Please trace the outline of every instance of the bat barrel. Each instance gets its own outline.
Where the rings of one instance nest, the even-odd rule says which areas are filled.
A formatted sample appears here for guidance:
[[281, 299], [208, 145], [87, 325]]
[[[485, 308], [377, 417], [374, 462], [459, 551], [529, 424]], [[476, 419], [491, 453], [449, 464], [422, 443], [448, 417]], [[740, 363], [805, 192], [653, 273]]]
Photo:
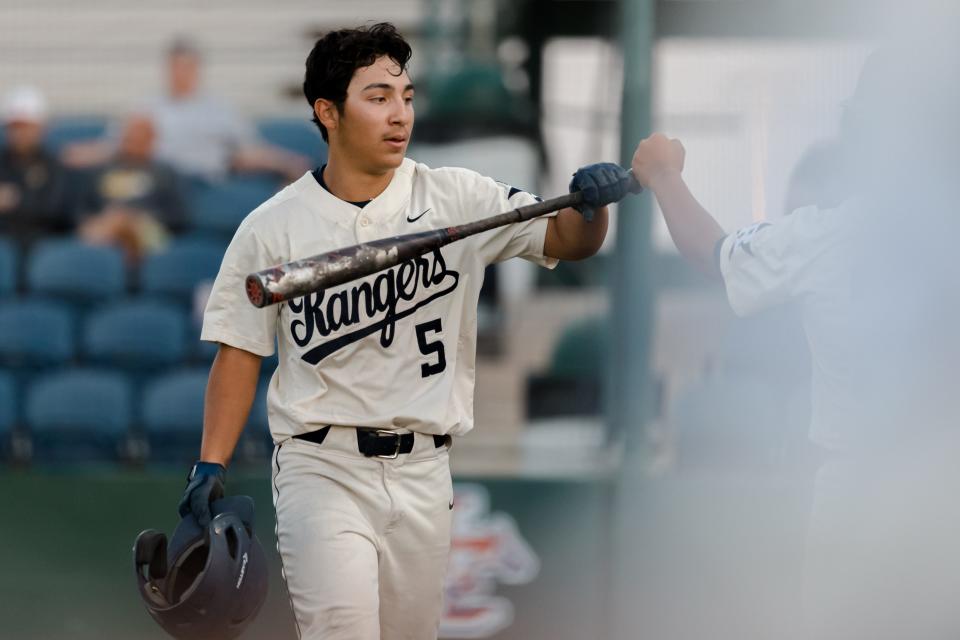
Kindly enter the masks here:
[[270, 304], [265, 282], [263, 281], [260, 273], [253, 273], [247, 276], [245, 283], [246, 294], [251, 304], [258, 308], [264, 308]]
[[423, 254], [450, 241], [447, 230], [441, 229], [379, 240], [268, 268], [248, 275], [245, 282], [246, 295], [253, 306], [260, 308], [279, 303], [327, 288], [336, 286], [392, 267], [407, 259]]

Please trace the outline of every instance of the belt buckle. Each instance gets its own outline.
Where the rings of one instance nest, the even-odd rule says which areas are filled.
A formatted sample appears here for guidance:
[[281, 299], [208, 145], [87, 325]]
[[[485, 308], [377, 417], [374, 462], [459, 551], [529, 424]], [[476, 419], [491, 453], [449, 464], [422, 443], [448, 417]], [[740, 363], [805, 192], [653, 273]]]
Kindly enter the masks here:
[[373, 429], [374, 433], [376, 433], [378, 438], [394, 437], [396, 440], [396, 448], [392, 454], [375, 455], [374, 457], [385, 459], [395, 459], [399, 456], [401, 445], [401, 438], [399, 434], [392, 430], [378, 429]]

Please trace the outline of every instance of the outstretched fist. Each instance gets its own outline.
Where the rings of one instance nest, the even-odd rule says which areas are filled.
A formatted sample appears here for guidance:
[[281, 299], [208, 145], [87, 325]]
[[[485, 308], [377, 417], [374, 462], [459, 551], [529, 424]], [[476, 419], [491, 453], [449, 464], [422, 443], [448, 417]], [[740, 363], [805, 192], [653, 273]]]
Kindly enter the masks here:
[[632, 158], [631, 169], [638, 182], [645, 188], [655, 190], [657, 183], [665, 177], [680, 174], [684, 168], [685, 150], [679, 140], [671, 139], [660, 133], [655, 133], [639, 143]]

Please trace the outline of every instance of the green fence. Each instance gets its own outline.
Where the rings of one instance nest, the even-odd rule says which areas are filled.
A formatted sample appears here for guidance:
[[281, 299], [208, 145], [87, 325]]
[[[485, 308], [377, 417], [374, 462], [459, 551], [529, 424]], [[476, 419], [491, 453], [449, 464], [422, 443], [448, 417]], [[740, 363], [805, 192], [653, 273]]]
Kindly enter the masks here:
[[[8, 471], [0, 474], [0, 487], [5, 509], [0, 531], [0, 616], [3, 638], [146, 639], [165, 637], [146, 613], [137, 595], [131, 559], [132, 542], [143, 528], [156, 528], [169, 533], [176, 522], [175, 508], [183, 487], [183, 473], [170, 471], [87, 471], [57, 473]], [[512, 622], [490, 638], [607, 638], [606, 594], [611, 494], [610, 484], [566, 481], [485, 480], [477, 483], [489, 494], [490, 514], [510, 514], [520, 534], [539, 559], [539, 572], [526, 584], [497, 584], [492, 598], [509, 600], [514, 611]], [[257, 532], [271, 557], [271, 582], [268, 602], [245, 638], [280, 640], [296, 637], [276, 552], [269, 478], [266, 473], [232, 474], [229, 491], [253, 496], [258, 506]]]

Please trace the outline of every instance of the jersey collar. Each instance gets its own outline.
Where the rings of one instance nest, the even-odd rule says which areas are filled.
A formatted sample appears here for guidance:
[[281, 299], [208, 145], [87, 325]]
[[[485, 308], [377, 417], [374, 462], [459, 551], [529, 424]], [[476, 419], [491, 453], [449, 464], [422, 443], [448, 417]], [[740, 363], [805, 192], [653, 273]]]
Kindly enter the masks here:
[[[383, 219], [396, 214], [409, 200], [416, 162], [406, 157], [395, 172], [391, 181], [383, 192], [367, 203], [363, 210], [368, 216]], [[336, 211], [355, 216], [361, 211], [360, 207], [336, 197], [321, 186], [315, 178], [312, 171], [309, 171], [297, 181], [300, 190], [312, 206], [324, 212]]]

